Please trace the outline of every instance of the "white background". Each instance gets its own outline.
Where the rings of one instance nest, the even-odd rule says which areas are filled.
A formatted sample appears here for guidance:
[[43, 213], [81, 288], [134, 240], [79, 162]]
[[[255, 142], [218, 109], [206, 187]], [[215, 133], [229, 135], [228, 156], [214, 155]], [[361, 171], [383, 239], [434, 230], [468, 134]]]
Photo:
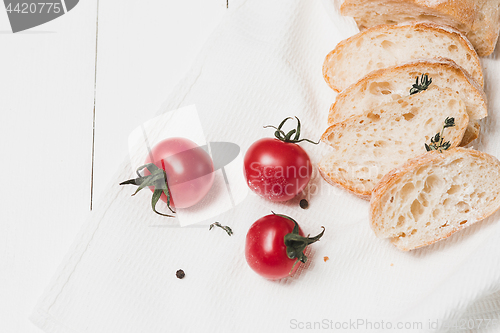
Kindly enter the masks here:
[[42, 332], [27, 320], [34, 306], [91, 210], [91, 205], [99, 201], [102, 192], [128, 152], [127, 141], [129, 133], [138, 125], [151, 118], [172, 89], [190, 67], [202, 45], [226, 12], [226, 0], [190, 0], [112, 1], [82, 0], [73, 10], [55, 20], [23, 32], [12, 34], [6, 12], [0, 8], [0, 135], [2, 184], [0, 206], [0, 332]]

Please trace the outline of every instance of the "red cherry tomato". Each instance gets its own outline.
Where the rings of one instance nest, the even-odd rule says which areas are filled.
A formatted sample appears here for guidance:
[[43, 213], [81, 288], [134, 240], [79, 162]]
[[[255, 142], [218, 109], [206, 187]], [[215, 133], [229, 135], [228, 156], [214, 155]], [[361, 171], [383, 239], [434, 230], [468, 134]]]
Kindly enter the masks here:
[[[317, 236], [312, 238], [303, 237], [303, 233], [298, 224], [292, 219], [284, 215], [272, 214], [263, 217], [256, 221], [249, 229], [246, 238], [245, 251], [245, 255], [248, 265], [258, 274], [266, 278], [274, 280], [284, 278], [292, 274], [298, 269], [300, 262], [304, 262], [308, 259], [303, 253], [306, 246], [318, 240], [322, 236], [324, 231]], [[292, 238], [285, 240], [285, 236]], [[292, 259], [288, 256], [292, 253]]]
[[[250, 146], [245, 155], [244, 160], [244, 173], [248, 186], [256, 193], [264, 198], [273, 201], [286, 201], [292, 199], [306, 187], [312, 175], [312, 165], [309, 157], [303, 148], [295, 144], [303, 140], [299, 140], [300, 130], [300, 122], [298, 122], [298, 128], [290, 133], [286, 134], [280, 129], [288, 118], [280, 124], [275, 133], [276, 139], [272, 138], [264, 138], [257, 141]], [[295, 134], [294, 138], [290, 137]]]
[[[214, 169], [213, 162], [209, 154], [195, 143], [187, 139], [178, 137], [166, 139], [160, 142], [153, 147], [144, 164], [153, 163], [158, 167], [166, 171], [168, 185], [171, 196], [171, 206], [178, 208], [187, 208], [192, 206], [199, 202], [209, 191], [214, 181]], [[160, 198], [165, 202], [167, 202], [166, 194], [162, 194]]]

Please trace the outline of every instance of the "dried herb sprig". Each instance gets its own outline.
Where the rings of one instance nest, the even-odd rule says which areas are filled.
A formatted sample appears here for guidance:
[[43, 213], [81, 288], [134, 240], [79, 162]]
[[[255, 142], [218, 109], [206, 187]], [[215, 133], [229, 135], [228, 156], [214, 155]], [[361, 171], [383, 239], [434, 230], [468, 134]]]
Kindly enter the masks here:
[[213, 227], [216, 226], [226, 231], [226, 232], [230, 237], [233, 233], [232, 229], [228, 226], [224, 226], [222, 225], [218, 222], [214, 222], [209, 226], [209, 230], [212, 230]]
[[410, 90], [410, 95], [412, 95], [428, 89], [428, 88], [432, 82], [432, 79], [427, 76], [429, 75], [425, 74], [422, 74], [420, 80], [420, 84], [419, 81], [419, 77], [417, 76], [415, 85], [414, 83], [412, 87]]
[[432, 138], [431, 139], [431, 144], [429, 145], [425, 144], [425, 147], [427, 151], [431, 151], [436, 150], [440, 152], [449, 149], [451, 145], [449, 141], [444, 142], [444, 140], [443, 133], [446, 128], [455, 126], [455, 121], [453, 117], [447, 117], [445, 120], [443, 127], [440, 133], [438, 133]]

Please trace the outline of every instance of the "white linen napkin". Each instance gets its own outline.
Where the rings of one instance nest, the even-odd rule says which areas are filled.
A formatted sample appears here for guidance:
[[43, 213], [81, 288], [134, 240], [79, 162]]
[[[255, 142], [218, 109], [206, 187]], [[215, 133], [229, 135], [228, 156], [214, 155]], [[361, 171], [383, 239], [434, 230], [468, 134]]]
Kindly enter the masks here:
[[[368, 224], [368, 202], [328, 185], [316, 173], [306, 191], [310, 204], [306, 211], [298, 207], [301, 196], [286, 203], [272, 203], [246, 192], [226, 210], [201, 222], [182, 227], [179, 220], [157, 216], [149, 209], [150, 193], [146, 189], [131, 199], [133, 188], [116, 185], [121, 181], [131, 178], [136, 167], [127, 159], [108, 188], [103, 202], [97, 206], [33, 312], [31, 320], [47, 332], [283, 332], [304, 329], [358, 331], [464, 331], [457, 325], [471, 318], [491, 330], [500, 308], [500, 217], [499, 213], [439, 243], [407, 253], [399, 251], [386, 240], [376, 239]], [[318, 139], [326, 127], [328, 109], [335, 97], [322, 78], [322, 64], [325, 56], [340, 41], [357, 30], [352, 20], [340, 18], [330, 2], [317, 0], [247, 0], [232, 8], [208, 41], [193, 67], [160, 109], [159, 116], [182, 107], [194, 105], [205, 142], [232, 142], [240, 146], [243, 153], [256, 140], [273, 134], [273, 129], [263, 129], [262, 125], [277, 124], [287, 116], [299, 116], [303, 126], [303, 137]], [[293, 277], [276, 282], [266, 280], [255, 274], [246, 264], [244, 250], [246, 232], [253, 222], [272, 211], [292, 216], [300, 223], [305, 233], [316, 234], [325, 226], [324, 237], [309, 248], [309, 262]], [[490, 100], [490, 115], [482, 124], [482, 135], [475, 147], [500, 157], [500, 131], [498, 123], [500, 75], [498, 61], [494, 56], [484, 60], [487, 93]], [[327, 148], [303, 143], [314, 164], [318, 161]], [[221, 230], [208, 231], [207, 225], [215, 221], [231, 226], [235, 234], [230, 237]], [[181, 280], [176, 278], [175, 272], [182, 268], [187, 276]]]

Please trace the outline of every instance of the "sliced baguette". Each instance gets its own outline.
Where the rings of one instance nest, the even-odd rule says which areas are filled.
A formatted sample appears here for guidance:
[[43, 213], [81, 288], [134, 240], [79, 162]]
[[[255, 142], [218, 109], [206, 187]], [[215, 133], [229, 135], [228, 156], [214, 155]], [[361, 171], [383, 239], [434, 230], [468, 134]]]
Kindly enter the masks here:
[[442, 129], [444, 121], [447, 117], [455, 117], [455, 126], [445, 129], [443, 137], [454, 147], [460, 143], [468, 123], [468, 119], [464, 103], [455, 91], [434, 87], [425, 91], [378, 106], [361, 115], [353, 116], [343, 121], [330, 126], [320, 139], [334, 148], [336, 152], [323, 158], [319, 164], [319, 170], [324, 179], [331, 184], [336, 184], [368, 200], [373, 189], [383, 176], [394, 168], [425, 152], [425, 143], [430, 143], [430, 139]]
[[359, 33], [339, 43], [334, 50], [327, 55], [323, 65], [323, 75], [325, 80], [331, 88], [338, 92], [343, 90], [374, 70], [397, 65], [414, 59], [427, 58], [449, 58], [461, 67], [483, 87], [483, 76], [478, 56], [469, 41], [459, 32], [451, 28], [427, 22], [415, 22], [406, 24], [376, 26]]
[[381, 238], [389, 238], [397, 248], [406, 251], [431, 244], [444, 238], [491, 215], [500, 207], [500, 163], [495, 157], [475, 150], [463, 148], [454, 148], [441, 153], [436, 151], [426, 153], [414, 159], [385, 175], [374, 190], [370, 204], [370, 224], [376, 235]]
[[382, 24], [393, 24], [410, 21], [430, 21], [450, 26], [462, 32], [472, 43], [480, 56], [486, 56], [492, 53], [495, 47], [498, 37], [500, 26], [500, 0], [479, 0], [445, 1], [405, 0], [345, 0], [341, 7], [341, 14], [354, 17], [360, 30]]
[[415, 79], [426, 73], [432, 80], [431, 86], [446, 87], [456, 91], [464, 102], [469, 116], [469, 124], [461, 146], [465, 146], [479, 136], [479, 125], [476, 120], [481, 119], [487, 116], [487, 106], [486, 97], [480, 85], [451, 60], [442, 58], [440, 59], [421, 59], [371, 72], [356, 83], [350, 86], [338, 95], [335, 103], [331, 106], [328, 118], [329, 125], [342, 121], [353, 115], [359, 115], [366, 110], [387, 102], [398, 99], [404, 96], [408, 96]]

